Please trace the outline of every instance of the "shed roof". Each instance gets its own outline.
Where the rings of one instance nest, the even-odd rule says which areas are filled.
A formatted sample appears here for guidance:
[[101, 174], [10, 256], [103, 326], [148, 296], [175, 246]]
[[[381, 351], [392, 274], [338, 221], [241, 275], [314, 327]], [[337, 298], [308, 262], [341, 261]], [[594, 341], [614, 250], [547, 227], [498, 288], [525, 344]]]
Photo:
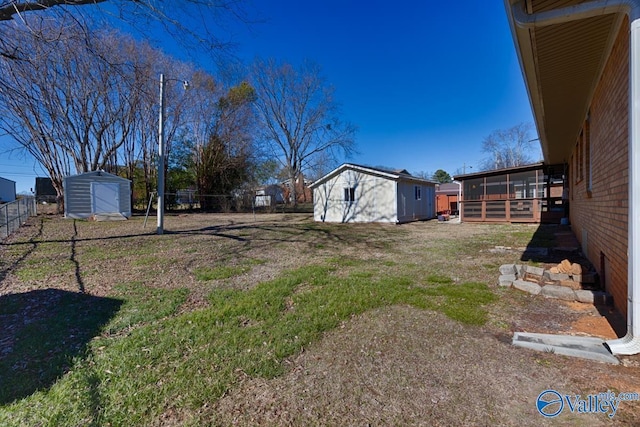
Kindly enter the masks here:
[[435, 186], [436, 182], [415, 177], [408, 173], [406, 169], [396, 170], [378, 167], [365, 166], [352, 163], [345, 163], [327, 174], [310, 185], [310, 188], [314, 188], [330, 179], [348, 169], [358, 171], [370, 175], [383, 177], [395, 181], [408, 181]]
[[89, 171], [91, 172], [87, 172], [74, 175], [66, 176], [64, 179], [80, 177], [86, 177], [95, 176], [99, 177], [103, 176], [108, 177], [111, 179], [123, 180], [124, 181], [129, 182], [131, 181], [127, 179], [114, 174], [109, 173], [104, 171]]
[[440, 183], [442, 184], [437, 184], [436, 189], [436, 194], [455, 194], [457, 195], [460, 189], [460, 188], [459, 184], [455, 183]]
[[12, 180], [1, 177], [0, 176], [0, 180], [14, 183], [15, 184], [16, 182]]

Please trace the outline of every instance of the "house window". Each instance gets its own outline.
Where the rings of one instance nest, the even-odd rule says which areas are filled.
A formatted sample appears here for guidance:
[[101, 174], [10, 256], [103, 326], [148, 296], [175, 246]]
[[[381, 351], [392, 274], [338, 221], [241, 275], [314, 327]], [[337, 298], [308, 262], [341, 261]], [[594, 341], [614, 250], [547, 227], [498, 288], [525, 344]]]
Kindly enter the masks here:
[[414, 186], [414, 190], [415, 200], [421, 200], [421, 186]]
[[577, 171], [576, 180], [576, 184], [584, 179], [584, 163], [585, 165], [584, 158], [584, 128], [580, 133], [577, 144], [576, 167], [576, 173]]
[[344, 201], [349, 202], [354, 202], [355, 200], [355, 187], [346, 187], [348, 188], [344, 188]]

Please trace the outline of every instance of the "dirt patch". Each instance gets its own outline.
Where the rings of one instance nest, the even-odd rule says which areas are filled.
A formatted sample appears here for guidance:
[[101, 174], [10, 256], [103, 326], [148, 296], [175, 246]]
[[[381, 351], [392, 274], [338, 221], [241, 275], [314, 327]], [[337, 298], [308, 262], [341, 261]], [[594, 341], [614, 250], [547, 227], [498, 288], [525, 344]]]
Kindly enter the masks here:
[[[223, 425], [443, 425], [491, 425], [534, 426], [545, 425], [544, 419], [536, 412], [535, 401], [541, 391], [552, 388], [566, 392], [581, 392], [572, 381], [572, 376], [585, 375], [593, 381], [590, 386], [597, 391], [602, 384], [593, 371], [605, 372], [609, 367], [575, 364], [560, 356], [517, 349], [489, 334], [463, 326], [439, 314], [407, 307], [389, 307], [359, 316], [328, 335], [299, 356], [289, 361], [290, 371], [285, 376], [269, 380], [246, 378], [239, 387], [207, 410]], [[605, 418], [594, 415], [577, 418], [568, 414], [557, 418], [553, 424], [591, 426], [610, 425]]]

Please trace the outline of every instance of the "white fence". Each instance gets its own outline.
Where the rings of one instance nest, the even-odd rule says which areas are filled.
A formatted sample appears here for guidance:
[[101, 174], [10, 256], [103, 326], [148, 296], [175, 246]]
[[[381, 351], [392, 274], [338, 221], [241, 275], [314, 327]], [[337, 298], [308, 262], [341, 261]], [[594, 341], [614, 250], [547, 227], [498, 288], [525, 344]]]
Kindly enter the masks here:
[[37, 216], [35, 197], [22, 197], [19, 199], [12, 202], [0, 205], [0, 239], [6, 238], [19, 228], [31, 216]]

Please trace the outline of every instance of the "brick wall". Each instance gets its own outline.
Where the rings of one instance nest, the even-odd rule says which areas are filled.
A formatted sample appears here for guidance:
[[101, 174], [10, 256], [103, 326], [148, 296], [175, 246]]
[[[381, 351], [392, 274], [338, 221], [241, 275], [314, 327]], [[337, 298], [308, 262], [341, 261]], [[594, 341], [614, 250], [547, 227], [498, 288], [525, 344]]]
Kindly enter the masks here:
[[592, 100], [589, 117], [585, 119], [585, 124], [572, 154], [570, 181], [570, 217], [573, 230], [601, 277], [606, 278], [606, 289], [613, 295], [615, 307], [626, 315], [627, 306], [628, 174], [628, 126], [629, 50], [628, 23], [625, 19]]

